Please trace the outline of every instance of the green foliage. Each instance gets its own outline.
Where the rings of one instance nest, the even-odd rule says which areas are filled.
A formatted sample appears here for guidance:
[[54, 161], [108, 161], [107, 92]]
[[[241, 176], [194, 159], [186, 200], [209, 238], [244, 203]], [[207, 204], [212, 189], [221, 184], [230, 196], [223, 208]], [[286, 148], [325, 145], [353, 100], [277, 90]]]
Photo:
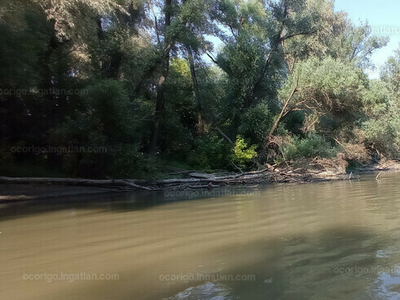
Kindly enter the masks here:
[[[299, 109], [305, 113], [305, 117], [302, 130], [305, 132], [311, 132], [319, 126], [321, 130], [332, 130], [353, 122], [362, 115], [362, 98], [369, 82], [361, 69], [356, 67], [351, 63], [342, 62], [331, 58], [327, 58], [323, 60], [316, 58], [311, 58], [297, 64], [294, 70], [283, 87], [279, 92], [280, 98], [287, 102], [284, 112], [286, 114]], [[337, 120], [335, 128], [323, 128], [321, 120], [329, 118]], [[324, 122], [327, 124], [333, 124], [333, 122]]]
[[[94, 178], [95, 174], [105, 175], [107, 168], [107, 164], [110, 160], [112, 166], [110, 169], [114, 171], [119, 169], [114, 166], [115, 161], [119, 167], [121, 167], [119, 157], [141, 157], [137, 153], [137, 148], [140, 141], [140, 136], [136, 131], [138, 124], [132, 116], [134, 109], [129, 101], [127, 93], [122, 83], [112, 80], [102, 80], [88, 87], [81, 111], [77, 114], [67, 118], [65, 122], [53, 130], [51, 130], [51, 135], [53, 143], [65, 146], [70, 146], [101, 149], [105, 151], [97, 151], [97, 153], [73, 153], [63, 156], [64, 167], [69, 173], [79, 176], [90, 176]], [[122, 150], [116, 154], [111, 151], [114, 147], [120, 147], [120, 143], [128, 143], [132, 146], [127, 147], [126, 154], [122, 154]], [[127, 162], [125, 168], [120, 168], [123, 173], [137, 169], [140, 175], [140, 168]], [[109, 155], [117, 157], [110, 159]]]
[[382, 81], [378, 80], [371, 80], [368, 89], [365, 90], [362, 97], [364, 112], [371, 118], [379, 118], [387, 113], [394, 104], [395, 99], [393, 94], [390, 90], [390, 86], [386, 83]]
[[366, 83], [366, 78], [360, 69], [349, 63], [344, 63], [340, 61], [329, 58], [322, 60], [315, 58], [298, 63], [288, 82], [290, 84], [285, 87], [284, 91], [285, 97], [291, 89], [298, 84], [299, 92], [296, 96], [296, 99], [301, 100], [305, 98], [311, 98], [310, 103], [323, 105], [323, 109], [328, 110], [332, 109], [335, 111], [343, 110], [347, 108], [356, 107], [359, 105], [360, 93], [364, 90]]
[[400, 110], [398, 99], [396, 95], [396, 87], [392, 89], [392, 82], [386, 78], [385, 81], [372, 80], [370, 83], [369, 89], [364, 93], [363, 102], [364, 100], [364, 109], [366, 116], [363, 128], [366, 140], [365, 142], [373, 149], [375, 149], [387, 156], [393, 158], [398, 158], [400, 155]]
[[133, 146], [129, 144], [117, 145], [111, 152], [108, 158], [110, 161], [108, 165], [110, 166], [109, 174], [114, 178], [144, 178], [146, 179], [157, 174], [156, 163], [155, 159], [146, 155], [138, 150], [137, 146]]
[[244, 113], [241, 119], [241, 124], [239, 128], [239, 134], [245, 138], [250, 140], [252, 144], [261, 144], [268, 133], [271, 127], [272, 121], [272, 116], [267, 104], [265, 103], [260, 103], [250, 108]]
[[[48, 166], [59, 166], [61, 173], [70, 176], [97, 177], [147, 177], [157, 173], [155, 157], [160, 161], [172, 160], [204, 170], [243, 168], [250, 168], [255, 161], [274, 156], [263, 153], [274, 136], [281, 140], [294, 135], [283, 146], [283, 153], [290, 159], [315, 156], [330, 157], [337, 150], [327, 141], [338, 137], [349, 142], [361, 131], [357, 143], [365, 142], [368, 146], [392, 157], [399, 157], [400, 137], [399, 113], [400, 55], [398, 50], [386, 63], [381, 80], [369, 81], [365, 73], [372, 54], [388, 42], [385, 38], [373, 36], [371, 27], [366, 24], [354, 26], [343, 12], [335, 13], [333, 0], [279, 0], [275, 1], [253, 0], [193, 0], [189, 1], [97, 0], [2, 0], [0, 4], [0, 135], [0, 163], [8, 168], [22, 164], [44, 172]], [[17, 145], [96, 148], [104, 151], [80, 151], [56, 154], [11, 153], [7, 149]], [[220, 48], [215, 50], [210, 40], [222, 40]], [[20, 172], [26, 174], [22, 166]]]
[[383, 115], [378, 119], [371, 119], [367, 121], [363, 124], [364, 126], [366, 141], [372, 148], [379, 151], [390, 158], [399, 158], [400, 154], [400, 121], [399, 114], [391, 112], [391, 113], [387, 115]]
[[326, 139], [319, 135], [315, 134], [312, 134], [307, 137], [301, 139], [297, 136], [289, 138], [283, 146], [281, 150], [287, 160], [291, 160], [301, 158], [313, 158], [317, 157], [324, 158], [331, 158], [335, 156], [338, 150], [329, 143]]
[[234, 148], [233, 147], [232, 161], [240, 167], [244, 167], [250, 163], [257, 155], [256, 149], [258, 145], [253, 145], [249, 147], [242, 137], [238, 136], [236, 140]]
[[229, 144], [223, 139], [215, 135], [210, 135], [210, 136], [201, 138], [197, 138], [194, 142], [195, 149], [189, 154], [188, 160], [190, 164], [198, 168], [205, 170], [213, 170], [230, 168], [231, 164], [230, 162], [232, 149], [230, 144]]
[[389, 58], [385, 64], [381, 71], [381, 80], [387, 84], [388, 84], [389, 89], [398, 96], [399, 96], [400, 90], [400, 49], [397, 49], [394, 54], [393, 56], [389, 57]]

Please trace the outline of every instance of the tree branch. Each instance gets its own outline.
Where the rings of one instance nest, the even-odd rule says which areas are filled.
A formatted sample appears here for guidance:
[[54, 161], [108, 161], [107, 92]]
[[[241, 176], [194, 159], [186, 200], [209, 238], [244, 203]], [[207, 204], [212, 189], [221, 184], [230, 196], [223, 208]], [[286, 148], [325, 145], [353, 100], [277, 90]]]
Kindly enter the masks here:
[[319, 31], [315, 30], [317, 31], [309, 32], [302, 32], [291, 34], [286, 35], [282, 37], [281, 36], [281, 41], [284, 41], [291, 38], [302, 35], [311, 35], [316, 33]]
[[218, 65], [218, 63], [208, 52], [204, 53], [217, 65]]
[[291, 100], [295, 94], [298, 90], [297, 90], [299, 79], [298, 77], [297, 81], [296, 86], [291, 93], [286, 101], [285, 101], [280, 113], [274, 123], [268, 135], [268, 139], [269, 141], [278, 126], [279, 123], [282, 118], [285, 114], [285, 112]]
[[230, 144], [234, 144], [232, 140], [224, 133], [222, 132], [223, 131], [218, 128], [220, 127], [215, 127], [215, 129], [219, 132], [221, 136], [225, 138]]

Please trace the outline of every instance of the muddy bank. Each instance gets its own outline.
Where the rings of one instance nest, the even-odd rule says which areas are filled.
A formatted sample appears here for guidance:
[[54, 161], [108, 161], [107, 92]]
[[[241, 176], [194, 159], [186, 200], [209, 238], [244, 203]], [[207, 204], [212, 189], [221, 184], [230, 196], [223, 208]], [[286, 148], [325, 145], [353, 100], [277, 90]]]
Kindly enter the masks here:
[[347, 162], [339, 157], [331, 159], [323, 159], [315, 158], [311, 160], [299, 160], [293, 163], [274, 166], [266, 165], [264, 170], [243, 173], [239, 174], [217, 175], [194, 172], [188, 173], [182, 178], [174, 178], [162, 180], [135, 180], [131, 179], [121, 180], [98, 180], [67, 178], [28, 178], [0, 177], [0, 203], [51, 198], [82, 196], [129, 191], [164, 191], [210, 189], [232, 186], [251, 186], [275, 183], [309, 183], [336, 180], [349, 180], [358, 178], [358, 173], [380, 171], [400, 171], [400, 161], [386, 161], [361, 167], [353, 172], [346, 173]]
[[369, 164], [356, 169], [355, 172], [360, 173], [368, 172], [385, 171], [400, 171], [400, 161], [398, 160], [382, 160], [384, 161], [373, 163], [374, 164]]
[[101, 194], [112, 193], [116, 192], [119, 190], [112, 189], [89, 187], [58, 185], [30, 184], [10, 184], [0, 183], [0, 203], [6, 203], [20, 201], [35, 200], [53, 198], [68, 197], [85, 196]]
[[263, 170], [238, 174], [233, 174], [217, 175], [192, 172], [178, 178], [174, 178], [163, 180], [149, 180], [145, 181], [128, 179], [124, 180], [98, 180], [67, 178], [37, 178], [15, 177], [0, 177], [0, 203], [41, 199], [67, 197], [91, 195], [109, 193], [129, 191], [162, 191], [193, 190], [204, 189], [208, 190], [230, 186], [253, 186], [262, 184], [279, 183], [302, 183], [332, 180], [341, 180], [354, 179], [356, 176], [350, 176], [345, 173], [345, 165], [334, 162], [331, 168], [326, 168], [326, 162], [315, 160], [312, 162], [303, 162], [303, 167], [299, 164], [292, 166], [286, 166], [280, 167], [267, 165]]

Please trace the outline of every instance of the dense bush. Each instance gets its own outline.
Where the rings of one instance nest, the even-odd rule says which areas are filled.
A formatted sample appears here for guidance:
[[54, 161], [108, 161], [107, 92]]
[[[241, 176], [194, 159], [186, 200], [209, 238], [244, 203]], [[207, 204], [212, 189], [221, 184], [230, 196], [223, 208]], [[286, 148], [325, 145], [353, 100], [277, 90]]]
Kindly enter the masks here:
[[316, 157], [327, 158], [331, 158], [335, 156], [338, 151], [338, 149], [332, 146], [331, 143], [321, 136], [316, 134], [312, 134], [307, 137], [301, 139], [297, 136], [290, 138], [282, 147], [282, 152], [287, 160], [290, 160], [298, 158], [312, 158]]
[[[367, 117], [362, 126], [364, 131], [366, 144], [373, 149], [378, 151], [388, 157], [393, 158], [400, 158], [400, 107], [396, 94], [397, 84], [384, 76], [383, 77], [385, 81], [374, 80], [370, 82], [370, 88], [363, 94], [364, 110]], [[392, 58], [389, 65], [390, 65], [397, 61]]]
[[[87, 93], [82, 102], [80, 111], [76, 111], [59, 126], [51, 131], [51, 143], [66, 147], [71, 146], [85, 150], [60, 154], [64, 170], [73, 176], [94, 177], [110, 175], [123, 176], [122, 174], [134, 174], [137, 169], [137, 174], [142, 175], [141, 167], [145, 168], [146, 164], [139, 168], [141, 156], [138, 151], [140, 136], [135, 129], [137, 125], [133, 116], [133, 108], [129, 101], [126, 90], [121, 82], [110, 80], [102, 80], [87, 87]], [[120, 160], [124, 158], [128, 159], [124, 167]], [[111, 175], [106, 173], [111, 171]]]
[[224, 169], [232, 167], [230, 162], [231, 156], [232, 146], [223, 139], [215, 135], [211, 135], [206, 137], [196, 139], [194, 142], [195, 149], [189, 154], [188, 163], [198, 168], [206, 170], [220, 169]]
[[252, 144], [260, 144], [264, 141], [265, 137], [270, 129], [273, 121], [272, 115], [266, 103], [261, 103], [248, 109], [248, 111], [244, 113], [241, 119], [241, 124], [239, 128], [239, 133], [245, 138], [250, 140]]
[[365, 129], [366, 142], [369, 146], [390, 158], [400, 158], [400, 120], [398, 116], [389, 116], [382, 117], [382, 118], [378, 120], [370, 120], [364, 123]]
[[242, 168], [248, 166], [257, 155], [256, 149], [257, 145], [248, 146], [247, 144], [241, 136], [238, 136], [236, 140], [232, 155], [231, 156], [233, 163]]
[[111, 166], [108, 171], [108, 175], [114, 178], [149, 178], [152, 176], [157, 175], [156, 163], [156, 159], [148, 156], [138, 150], [137, 145], [136, 147], [128, 144], [123, 145], [118, 145], [106, 156], [109, 161], [108, 166]]

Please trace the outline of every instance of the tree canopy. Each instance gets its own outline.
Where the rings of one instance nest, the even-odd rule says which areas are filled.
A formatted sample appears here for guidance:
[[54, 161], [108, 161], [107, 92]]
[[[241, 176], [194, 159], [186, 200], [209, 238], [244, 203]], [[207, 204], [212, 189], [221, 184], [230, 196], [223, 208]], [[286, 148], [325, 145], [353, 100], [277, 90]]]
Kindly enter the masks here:
[[[370, 59], [375, 50], [385, 46], [389, 39], [372, 35], [371, 27], [366, 23], [356, 27], [344, 12], [335, 12], [332, 0], [40, 0], [0, 0], [0, 140], [0, 163], [5, 174], [22, 173], [24, 164], [46, 169], [58, 169], [65, 176], [134, 178], [154, 176], [165, 166], [177, 166], [207, 170], [231, 170], [256, 168], [265, 163], [273, 163], [288, 159], [285, 155], [290, 147], [294, 158], [315, 155], [303, 149], [316, 145], [327, 148], [320, 155], [331, 156], [343, 144], [361, 144], [372, 153], [398, 158], [400, 149], [399, 86], [400, 52], [396, 52], [386, 63], [380, 80], [369, 80], [366, 71], [372, 67]], [[282, 141], [276, 150], [277, 136]]]

